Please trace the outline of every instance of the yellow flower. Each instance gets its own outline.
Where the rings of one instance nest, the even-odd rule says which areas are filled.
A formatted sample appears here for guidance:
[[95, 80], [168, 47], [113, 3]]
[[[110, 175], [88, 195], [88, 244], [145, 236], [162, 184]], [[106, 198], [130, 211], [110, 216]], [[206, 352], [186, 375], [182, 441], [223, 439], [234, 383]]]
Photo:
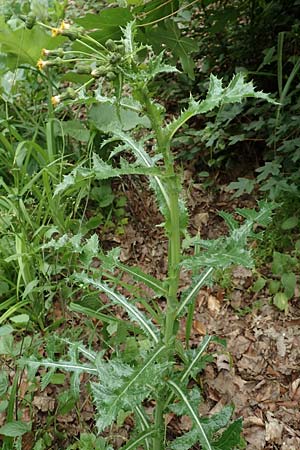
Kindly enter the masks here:
[[52, 96], [51, 101], [51, 102], [54, 107], [58, 105], [61, 101], [61, 97], [58, 95], [54, 96]]
[[47, 61], [45, 61], [41, 59], [39, 59], [37, 63], [37, 65], [38, 69], [42, 71], [47, 65]]
[[51, 31], [52, 37], [56, 37], [58, 35], [62, 34], [63, 31], [66, 30], [70, 29], [70, 24], [66, 23], [67, 22], [62, 21], [59, 28], [52, 28]]
[[42, 56], [48, 56], [49, 54], [49, 50], [48, 50], [44, 48], [43, 48], [41, 52]]
[[59, 29], [57, 28], [53, 28], [52, 27], [51, 32], [52, 37], [56, 37], [59, 33]]

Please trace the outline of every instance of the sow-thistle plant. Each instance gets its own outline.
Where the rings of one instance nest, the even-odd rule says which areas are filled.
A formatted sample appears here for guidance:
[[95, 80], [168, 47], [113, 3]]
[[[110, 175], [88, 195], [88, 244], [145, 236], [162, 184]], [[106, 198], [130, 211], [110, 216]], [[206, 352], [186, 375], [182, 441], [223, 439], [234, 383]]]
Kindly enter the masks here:
[[[88, 34], [75, 27], [63, 25], [53, 32], [74, 39], [76, 45], [66, 50], [44, 51], [45, 63], [38, 62], [40, 68], [49, 67], [69, 69], [73, 64], [73, 71], [91, 75], [85, 86], [85, 97], [90, 98], [96, 92], [92, 107], [89, 113], [98, 129], [107, 135], [107, 142], [114, 144], [110, 160], [124, 151], [133, 153], [134, 161], [119, 156], [117, 165], [101, 159], [101, 150], [93, 154], [91, 163], [86, 167], [78, 164], [56, 187], [56, 195], [68, 196], [86, 180], [99, 181], [130, 174], [148, 176], [164, 219], [164, 227], [168, 242], [168, 272], [164, 282], [148, 274], [138, 267], [132, 267], [120, 262], [118, 250], [114, 249], [107, 254], [98, 248], [97, 258], [102, 261], [100, 268], [75, 274], [73, 278], [83, 291], [100, 291], [110, 301], [95, 311], [82, 303], [72, 303], [70, 307], [73, 311], [85, 312], [100, 319], [112, 334], [126, 327], [122, 353], [116, 348], [108, 358], [105, 351], [96, 353], [80, 344], [69, 344], [77, 350], [70, 351], [69, 360], [62, 361], [44, 360], [29, 364], [72, 371], [78, 379], [80, 373], [87, 372], [92, 376], [91, 388], [97, 411], [97, 425], [99, 434], [128, 414], [133, 417], [134, 425], [130, 438], [122, 448], [160, 450], [164, 449], [187, 450], [198, 444], [202, 450], [239, 449], [244, 443], [241, 437], [242, 419], [231, 421], [233, 406], [226, 406], [218, 413], [206, 418], [201, 417], [198, 410], [201, 399], [197, 382], [199, 373], [211, 358], [207, 353], [208, 344], [220, 342], [217, 338], [205, 336], [196, 348], [189, 348], [191, 321], [197, 295], [201, 287], [209, 282], [215, 269], [224, 269], [232, 264], [252, 265], [251, 255], [246, 248], [255, 223], [265, 226], [270, 219], [271, 207], [261, 203], [259, 210], [238, 210], [245, 220], [242, 226], [228, 214], [222, 214], [230, 229], [229, 237], [204, 242], [199, 236], [191, 237], [187, 233], [188, 213], [181, 194], [182, 186], [171, 149], [172, 139], [179, 129], [192, 117], [250, 97], [272, 101], [265, 93], [255, 91], [251, 82], [246, 82], [241, 74], [235, 76], [226, 88], [221, 80], [211, 74], [206, 98], [199, 101], [191, 97], [186, 109], [171, 121], [166, 121], [164, 107], [152, 98], [150, 84], [159, 73], [178, 72], [176, 68], [164, 63], [162, 54], [154, 55], [149, 47], [135, 43], [135, 23], [129, 23], [123, 30], [123, 37], [118, 41], [108, 40], [104, 46]], [[168, 434], [165, 418], [168, 413], [178, 416], [189, 415], [192, 425], [188, 432], [172, 439]], [[132, 285], [126, 284], [126, 290], [137, 293], [133, 286], [143, 284], [152, 290], [153, 295], [150, 299], [140, 295], [127, 297], [119, 292], [120, 273], [132, 278]], [[190, 270], [191, 278], [190, 286], [183, 292], [179, 293], [179, 282], [182, 270]], [[52, 101], [55, 106], [66, 99], [73, 99], [81, 88], [57, 94]], [[186, 345], [179, 338], [179, 322], [185, 317], [187, 322]], [[128, 325], [113, 314], [114, 305], [122, 308], [128, 317]], [[133, 340], [136, 346], [135, 357], [128, 357], [127, 344]], [[157, 298], [166, 299], [166, 308], [161, 312]], [[109, 104], [111, 119], [107, 118], [104, 108]], [[79, 362], [79, 354], [84, 358]]]

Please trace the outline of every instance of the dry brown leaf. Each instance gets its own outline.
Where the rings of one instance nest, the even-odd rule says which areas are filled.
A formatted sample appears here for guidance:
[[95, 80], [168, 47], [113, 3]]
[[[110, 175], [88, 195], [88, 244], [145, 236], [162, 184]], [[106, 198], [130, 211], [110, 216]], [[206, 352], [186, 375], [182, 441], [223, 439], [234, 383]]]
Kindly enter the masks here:
[[201, 212], [201, 213], [196, 214], [193, 219], [193, 222], [196, 228], [200, 230], [201, 230], [202, 226], [205, 225], [203, 226], [207, 225], [209, 218], [209, 213], [205, 212]]
[[202, 335], [206, 335], [206, 326], [201, 322], [197, 320], [194, 320], [193, 323], [193, 328], [198, 334]]
[[230, 366], [230, 359], [228, 354], [218, 354], [216, 358], [216, 363], [218, 370], [222, 370], [223, 369], [229, 371], [231, 367]]
[[265, 425], [263, 421], [260, 417], [254, 416], [248, 416], [247, 418], [243, 420], [243, 426], [244, 428], [248, 428], [254, 426], [265, 427]]
[[267, 416], [268, 421], [266, 424], [266, 441], [269, 442], [277, 444], [281, 444], [282, 440], [283, 426], [283, 424], [278, 421], [278, 420], [274, 418], [270, 412], [267, 412], [266, 416]]
[[214, 296], [213, 295], [209, 295], [208, 298], [208, 309], [212, 316], [216, 316], [219, 313], [220, 309], [220, 303], [218, 299]]
[[35, 396], [32, 401], [32, 405], [34, 406], [43, 412], [53, 411], [55, 408], [55, 399], [51, 398], [47, 396]]
[[290, 398], [293, 400], [300, 400], [300, 378], [298, 378], [292, 382], [290, 389]]
[[253, 426], [244, 430], [244, 436], [246, 440], [249, 445], [246, 446], [247, 450], [263, 450], [265, 447], [266, 440], [265, 439], [265, 431], [262, 427], [258, 426]]

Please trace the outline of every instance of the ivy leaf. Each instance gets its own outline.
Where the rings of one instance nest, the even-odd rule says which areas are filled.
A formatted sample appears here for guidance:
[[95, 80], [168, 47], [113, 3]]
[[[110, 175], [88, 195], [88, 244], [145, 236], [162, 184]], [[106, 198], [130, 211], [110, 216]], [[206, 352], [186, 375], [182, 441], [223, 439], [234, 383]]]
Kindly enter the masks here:
[[235, 198], [239, 197], [245, 193], [249, 194], [253, 191], [256, 181], [257, 180], [239, 177], [238, 181], [232, 182], [228, 185], [227, 190], [236, 190], [236, 192], [231, 197]]
[[166, 46], [167, 50], [171, 51], [173, 55], [179, 58], [184, 71], [188, 74], [191, 79], [194, 79], [194, 63], [191, 54], [197, 51], [199, 47], [197, 41], [191, 38], [183, 37], [177, 24], [172, 20], [166, 20], [156, 28], [145, 29], [148, 42], [156, 49], [161, 49], [163, 45]]

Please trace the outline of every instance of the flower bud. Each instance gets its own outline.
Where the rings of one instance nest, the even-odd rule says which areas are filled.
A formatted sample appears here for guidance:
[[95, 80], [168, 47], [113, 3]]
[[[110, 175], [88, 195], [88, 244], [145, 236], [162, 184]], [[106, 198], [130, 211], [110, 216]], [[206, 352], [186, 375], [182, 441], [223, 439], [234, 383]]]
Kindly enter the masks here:
[[62, 48], [58, 48], [53, 50], [49, 50], [44, 48], [43, 50], [42, 48], [42, 55], [48, 57], [54, 56], [57, 57], [63, 57], [64, 55], [64, 50]]

